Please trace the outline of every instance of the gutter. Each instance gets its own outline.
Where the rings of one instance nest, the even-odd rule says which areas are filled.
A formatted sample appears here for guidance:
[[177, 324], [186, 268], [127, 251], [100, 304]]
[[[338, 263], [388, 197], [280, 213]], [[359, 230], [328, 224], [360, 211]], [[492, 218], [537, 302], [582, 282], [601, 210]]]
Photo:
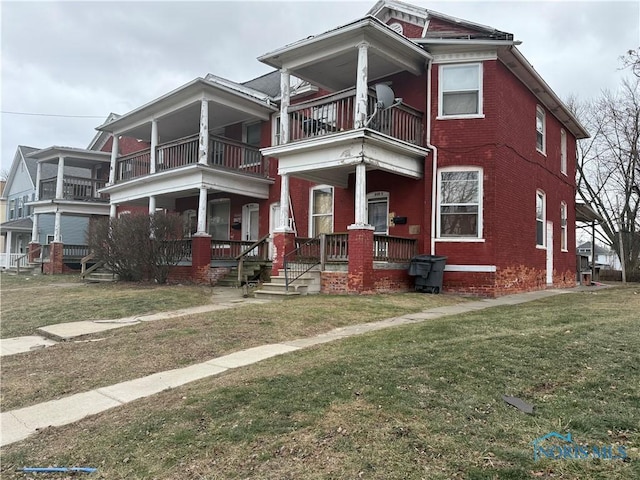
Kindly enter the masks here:
[[431, 220], [430, 243], [430, 254], [435, 255], [436, 210], [437, 194], [437, 167], [438, 151], [436, 146], [431, 143], [431, 120], [432, 88], [432, 62], [429, 62], [427, 72], [427, 122], [426, 126], [427, 130], [426, 146], [433, 151], [432, 162], [432, 180], [431, 203]]

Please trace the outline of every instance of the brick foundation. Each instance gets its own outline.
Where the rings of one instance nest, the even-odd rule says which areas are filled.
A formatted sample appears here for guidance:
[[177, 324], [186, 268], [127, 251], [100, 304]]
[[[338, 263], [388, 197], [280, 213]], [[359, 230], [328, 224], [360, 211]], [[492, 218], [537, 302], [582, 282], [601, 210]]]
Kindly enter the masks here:
[[49, 262], [43, 264], [43, 273], [48, 274], [60, 274], [65, 273], [65, 267], [63, 261], [63, 244], [59, 242], [54, 242], [49, 245]]
[[373, 254], [373, 245], [374, 231], [370, 228], [351, 228], [348, 234], [349, 256], [347, 289], [348, 293], [371, 293], [375, 292], [374, 285]]
[[191, 281], [195, 283], [209, 283], [209, 273], [211, 261], [211, 238], [208, 234], [201, 236], [194, 236], [192, 239], [192, 256], [191, 277]]
[[284, 268], [284, 259], [287, 254], [295, 250], [295, 234], [292, 232], [275, 232], [273, 235], [273, 254], [271, 276], [278, 276], [279, 270]]
[[30, 242], [28, 246], [28, 259], [29, 263], [33, 263], [40, 258], [40, 257], [41, 249], [40, 251], [41, 246], [40, 243], [34, 242]]

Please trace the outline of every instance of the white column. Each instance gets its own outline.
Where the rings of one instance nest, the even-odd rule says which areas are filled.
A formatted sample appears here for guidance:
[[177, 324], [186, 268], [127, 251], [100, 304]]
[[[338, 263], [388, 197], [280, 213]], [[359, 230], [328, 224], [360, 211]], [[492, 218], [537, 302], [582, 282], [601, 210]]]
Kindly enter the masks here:
[[366, 163], [360, 163], [356, 165], [355, 188], [355, 226], [362, 226], [368, 224], [367, 213], [366, 182]]
[[60, 199], [64, 198], [64, 157], [60, 155], [58, 161], [57, 179], [56, 188], [56, 193], [55, 198]]
[[111, 205], [110, 203], [110, 218], [116, 218], [117, 209], [117, 205], [112, 203]]
[[149, 215], [151, 215], [155, 214], [156, 208], [156, 197], [154, 196], [150, 196], [149, 199]]
[[6, 242], [5, 249], [7, 256], [6, 263], [7, 261], [6, 266], [10, 265], [9, 264], [9, 258], [8, 258], [11, 253], [12, 235], [12, 231], [7, 229], [6, 234]]
[[364, 127], [366, 121], [367, 115], [368, 83], [368, 43], [364, 42], [358, 44], [357, 74], [356, 85], [356, 104], [354, 120], [354, 126], [356, 129]]
[[60, 242], [62, 241], [61, 236], [61, 217], [62, 217], [61, 213], [62, 212], [56, 211], [55, 215], [54, 236], [54, 242]]
[[41, 195], [40, 188], [41, 190], [41, 183], [42, 169], [42, 165], [39, 161], [37, 164], [36, 178], [35, 193], [35, 199], [36, 201], [40, 199]]
[[39, 214], [33, 214], [32, 221], [32, 237], [31, 242], [34, 243], [39, 243], [39, 224], [38, 226], [39, 220]]
[[151, 125], [151, 129], [150, 162], [150, 173], [152, 174], [156, 172], [156, 152], [158, 143], [158, 139], [157, 120], [153, 118]]
[[209, 139], [208, 128], [208, 101], [204, 99], [201, 102], [200, 124], [199, 141], [199, 163], [202, 164], [207, 165], [208, 161]]
[[283, 232], [291, 232], [292, 230], [289, 223], [289, 178], [288, 174], [281, 175], [280, 209], [280, 226], [274, 231]]
[[281, 69], [281, 94], [280, 117], [280, 144], [285, 144], [289, 142], [289, 124], [288, 109], [290, 102], [290, 75], [287, 69]]
[[115, 183], [116, 171], [117, 161], [119, 146], [119, 139], [117, 134], [113, 133], [112, 136], [113, 141], [112, 142], [111, 161], [110, 165], [109, 184], [112, 185]]
[[202, 236], [207, 235], [206, 228], [207, 199], [207, 188], [201, 186], [199, 193], [198, 213], [197, 222], [197, 231], [195, 235]]

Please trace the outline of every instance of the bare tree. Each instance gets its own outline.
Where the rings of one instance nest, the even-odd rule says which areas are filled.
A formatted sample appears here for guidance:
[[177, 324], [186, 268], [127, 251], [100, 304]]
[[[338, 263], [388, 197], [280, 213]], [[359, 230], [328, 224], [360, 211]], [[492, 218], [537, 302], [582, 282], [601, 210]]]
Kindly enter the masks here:
[[626, 54], [620, 58], [623, 64], [623, 68], [630, 68], [632, 72], [636, 77], [640, 77], [640, 48], [633, 50], [628, 50]]
[[580, 197], [594, 208], [604, 220], [600, 225], [599, 233], [600, 239], [617, 253], [629, 276], [640, 276], [640, 160], [639, 151], [640, 129], [640, 77], [623, 81], [618, 92], [603, 92], [599, 98], [591, 102], [580, 104], [574, 101], [570, 103], [576, 114], [591, 132], [592, 138], [580, 142], [578, 149], [577, 180]]

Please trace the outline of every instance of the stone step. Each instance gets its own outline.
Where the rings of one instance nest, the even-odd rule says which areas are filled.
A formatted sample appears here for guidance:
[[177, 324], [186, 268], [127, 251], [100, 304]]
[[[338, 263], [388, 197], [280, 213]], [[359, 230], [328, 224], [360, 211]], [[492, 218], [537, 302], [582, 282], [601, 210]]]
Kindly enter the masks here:
[[[263, 283], [258, 291], [271, 292], [286, 292], [286, 284], [268, 283]], [[299, 292], [302, 295], [306, 295], [308, 292], [308, 286], [299, 284], [290, 284], [289, 287], [289, 291]]]
[[[293, 284], [304, 285], [309, 285], [313, 283], [315, 279], [309, 276], [302, 276], [294, 281]], [[275, 284], [286, 285], [286, 277], [283, 275], [279, 275], [277, 276], [271, 277], [271, 282], [269, 283]]]
[[294, 298], [302, 295], [302, 293], [294, 291], [272, 291], [256, 290], [254, 293], [255, 298], [274, 300], [281, 300], [290, 298]]

